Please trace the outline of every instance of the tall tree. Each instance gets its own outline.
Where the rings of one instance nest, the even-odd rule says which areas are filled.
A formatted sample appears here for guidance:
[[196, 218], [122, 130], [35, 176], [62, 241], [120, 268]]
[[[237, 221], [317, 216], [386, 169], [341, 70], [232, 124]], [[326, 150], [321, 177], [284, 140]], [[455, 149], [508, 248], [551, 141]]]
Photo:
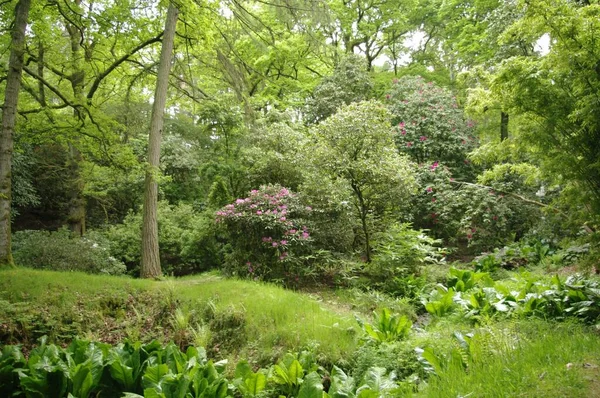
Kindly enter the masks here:
[[13, 137], [15, 126], [18, 99], [21, 83], [25, 42], [25, 32], [30, 6], [30, 0], [19, 0], [15, 8], [15, 19], [12, 32], [11, 48], [4, 103], [2, 109], [2, 129], [0, 133], [0, 267], [14, 265], [11, 250], [11, 169], [13, 146]]
[[[123, 1], [100, 0], [90, 3], [79, 0], [50, 2], [43, 7], [41, 3], [35, 4], [31, 11], [33, 23], [31, 29], [34, 39], [27, 49], [27, 60], [24, 69], [23, 92], [27, 105], [20, 112], [27, 116], [33, 135], [31, 141], [36, 144], [51, 142], [54, 146], [58, 141], [65, 148], [66, 156], [61, 177], [68, 182], [64, 210], [60, 222], [67, 224], [74, 233], [81, 234], [85, 233], [86, 205], [84, 167], [85, 162], [110, 163], [115, 151], [113, 144], [120, 138], [115, 133], [115, 119], [106, 113], [107, 103], [115, 100], [116, 94], [130, 88], [131, 80], [139, 79], [139, 74], [147, 74], [150, 67], [144, 56], [146, 48], [160, 41], [162, 29], [149, 18], [144, 18], [144, 14], [153, 10], [153, 5], [141, 0], [137, 3], [138, 8], [132, 9]], [[126, 73], [135, 69], [136, 77], [131, 77]]]
[[150, 278], [161, 276], [161, 271], [158, 240], [157, 202], [158, 198], [158, 189], [157, 176], [159, 172], [160, 146], [164, 121], [164, 112], [166, 101], [176, 28], [179, 10], [173, 3], [169, 3], [165, 25], [152, 112], [148, 151], [148, 167], [146, 172], [145, 183], [143, 215], [142, 242], [141, 277]]

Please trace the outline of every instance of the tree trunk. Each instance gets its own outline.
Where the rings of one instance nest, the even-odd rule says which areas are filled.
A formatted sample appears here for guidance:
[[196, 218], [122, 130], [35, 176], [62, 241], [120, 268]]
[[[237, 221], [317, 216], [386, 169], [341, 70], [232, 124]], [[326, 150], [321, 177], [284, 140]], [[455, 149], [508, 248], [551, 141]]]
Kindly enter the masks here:
[[160, 148], [163, 125], [164, 108], [165, 108], [174, 42], [175, 33], [179, 10], [170, 2], [165, 23], [165, 30], [163, 38], [153, 106], [152, 111], [148, 150], [148, 165], [146, 169], [143, 215], [142, 242], [141, 277], [146, 278], [153, 278], [161, 275], [161, 269], [159, 253], [157, 213], [158, 188], [156, 178], [159, 168]]
[[362, 191], [355, 183], [351, 183], [352, 188], [356, 195], [358, 200], [358, 208], [361, 221], [361, 225], [365, 240], [365, 254], [366, 262], [369, 263], [371, 262], [371, 255], [370, 234], [367, 221], [368, 213], [368, 208], [363, 196]]
[[11, 249], [11, 200], [12, 196], [11, 189], [11, 167], [13, 148], [13, 137], [16, 120], [16, 115], [23, 65], [25, 33], [30, 5], [30, 0], [19, 0], [15, 8], [15, 20], [12, 33], [11, 47], [4, 104], [2, 108], [2, 129], [0, 133], [0, 267], [14, 266]]
[[[80, 141], [81, 131], [84, 127], [86, 116], [83, 109], [85, 98], [84, 93], [85, 71], [83, 67], [84, 57], [84, 52], [82, 46], [84, 32], [84, 28], [67, 22], [66, 29], [69, 35], [71, 47], [71, 73], [69, 77], [73, 93], [74, 103], [77, 105], [73, 111], [80, 124], [74, 138], [68, 145], [67, 164], [67, 169], [69, 181], [69, 196], [67, 222], [69, 228], [76, 236], [82, 236], [85, 234], [86, 203], [83, 193], [85, 186], [81, 173], [81, 164], [83, 161], [83, 157], [78, 147]], [[82, 0], [75, 0], [75, 4], [78, 8], [81, 4]]]
[[508, 132], [509, 116], [507, 113], [501, 112], [500, 138], [502, 142], [503, 141], [508, 138]]

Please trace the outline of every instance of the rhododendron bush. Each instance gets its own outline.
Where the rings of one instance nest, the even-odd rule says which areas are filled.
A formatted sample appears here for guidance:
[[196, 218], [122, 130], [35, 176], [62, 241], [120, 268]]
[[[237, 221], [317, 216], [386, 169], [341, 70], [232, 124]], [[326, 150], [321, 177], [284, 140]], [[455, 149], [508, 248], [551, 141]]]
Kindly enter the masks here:
[[419, 77], [407, 76], [399, 80], [394, 80], [390, 93], [386, 96], [388, 108], [392, 114], [392, 123], [395, 133], [394, 138], [399, 151], [405, 153], [418, 163], [439, 162], [451, 168], [457, 178], [472, 177], [471, 165], [466, 155], [477, 146], [474, 123], [466, 119], [451, 92]]
[[221, 225], [226, 234], [229, 243], [224, 268], [228, 274], [266, 280], [278, 280], [295, 283], [310, 273], [304, 261], [304, 256], [310, 253], [312, 240], [309, 219], [312, 208], [302, 204], [298, 195], [279, 185], [267, 185], [251, 191], [247, 198], [240, 198], [216, 212], [217, 225]]

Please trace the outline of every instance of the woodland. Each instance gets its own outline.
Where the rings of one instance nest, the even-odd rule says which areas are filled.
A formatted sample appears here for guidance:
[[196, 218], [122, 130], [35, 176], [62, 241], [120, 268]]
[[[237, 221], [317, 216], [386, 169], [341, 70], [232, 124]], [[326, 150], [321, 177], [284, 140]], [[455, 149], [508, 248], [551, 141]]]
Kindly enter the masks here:
[[600, 83], [600, 2], [594, 0], [49, 0], [0, 0], [0, 97], [3, 102], [0, 141], [0, 396], [37, 397], [514, 397], [596, 397], [600, 388]]

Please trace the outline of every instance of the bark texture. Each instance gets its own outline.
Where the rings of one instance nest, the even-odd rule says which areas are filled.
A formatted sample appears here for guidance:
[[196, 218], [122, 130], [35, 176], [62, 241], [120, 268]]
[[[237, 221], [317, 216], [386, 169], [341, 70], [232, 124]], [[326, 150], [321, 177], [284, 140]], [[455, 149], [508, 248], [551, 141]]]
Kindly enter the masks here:
[[507, 140], [509, 132], [508, 134], [509, 115], [507, 113], [501, 112], [501, 118], [500, 137], [501, 141]]
[[14, 266], [11, 249], [11, 202], [12, 198], [11, 189], [11, 168], [13, 148], [13, 138], [16, 121], [16, 114], [23, 67], [25, 32], [30, 6], [30, 0], [19, 0], [15, 8], [15, 20], [12, 31], [11, 47], [4, 103], [2, 107], [2, 129], [0, 133], [0, 267]]
[[146, 171], [143, 212], [141, 278], [154, 278], [161, 275], [158, 236], [157, 209], [158, 193], [157, 176], [159, 169], [160, 148], [164, 119], [164, 110], [167, 96], [169, 75], [171, 67], [171, 60], [173, 51], [176, 26], [179, 12], [174, 5], [170, 3], [165, 24], [165, 30], [163, 38], [155, 93], [152, 111], [148, 150], [148, 167]]

